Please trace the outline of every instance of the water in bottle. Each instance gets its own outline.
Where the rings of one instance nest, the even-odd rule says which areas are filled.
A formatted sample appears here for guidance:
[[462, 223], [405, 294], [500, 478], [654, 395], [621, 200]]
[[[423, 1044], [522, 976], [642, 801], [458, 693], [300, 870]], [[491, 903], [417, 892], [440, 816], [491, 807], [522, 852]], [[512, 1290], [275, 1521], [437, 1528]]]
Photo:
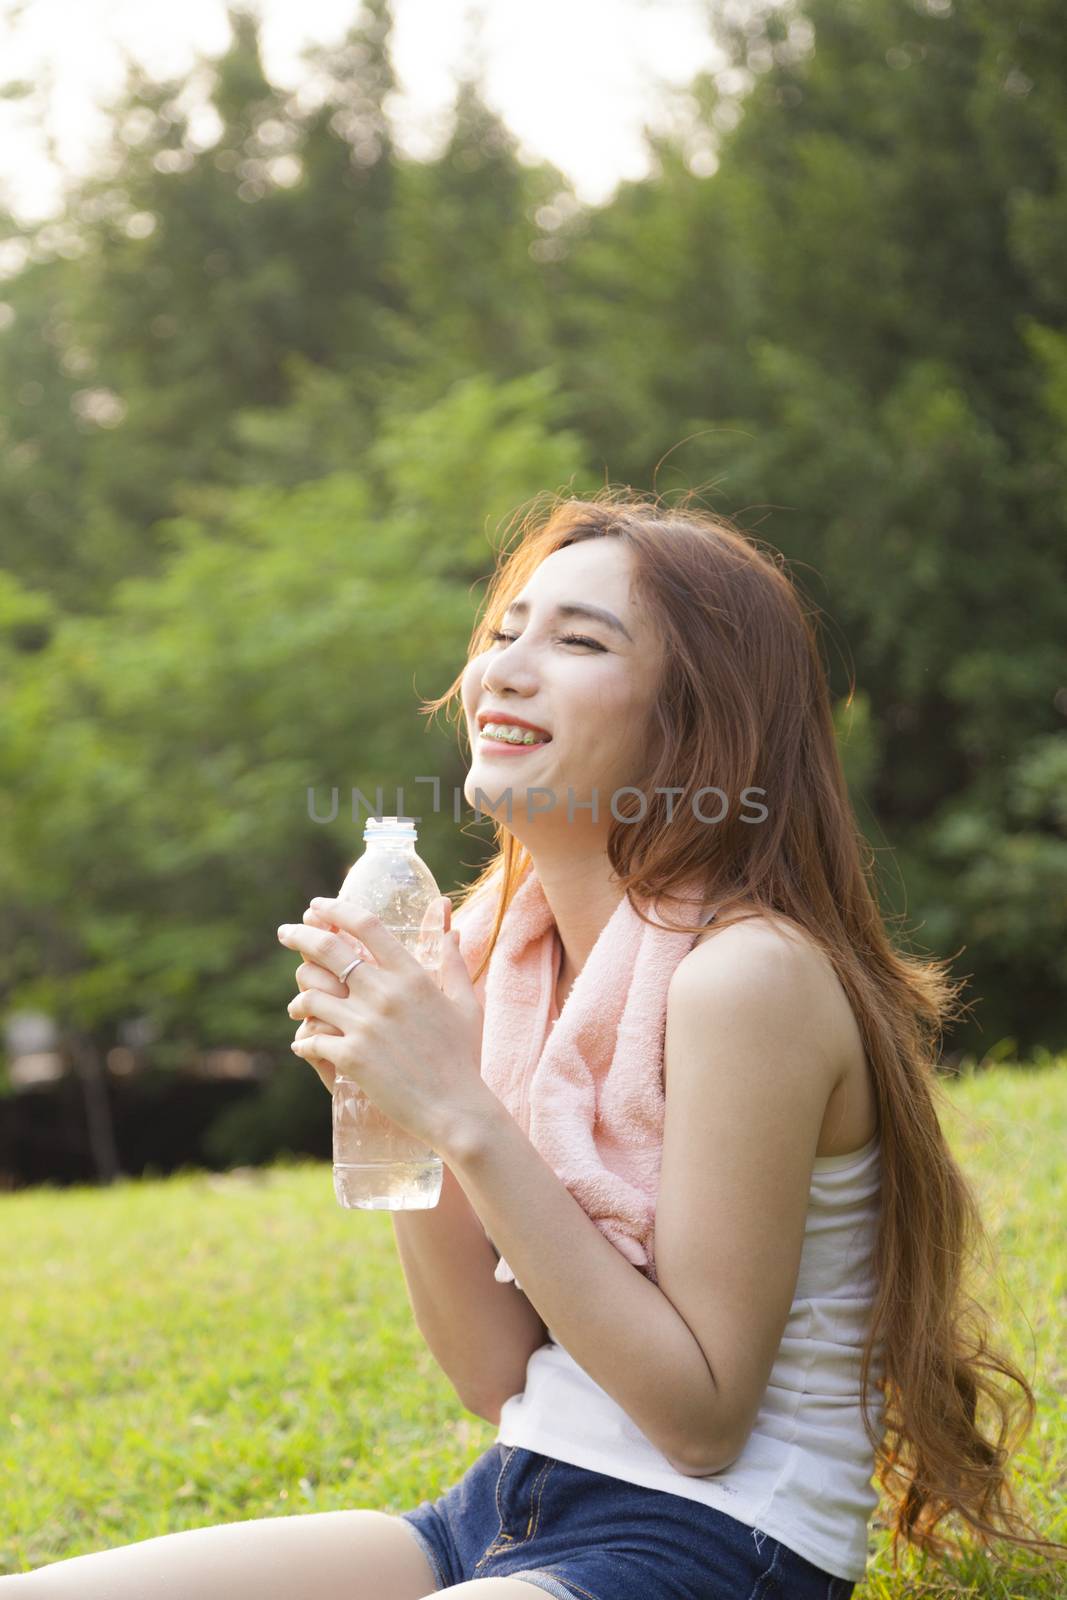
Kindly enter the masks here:
[[[357, 1084], [337, 1074], [333, 1094], [333, 1170], [335, 1195], [341, 1207], [396, 1210], [433, 1208], [439, 1201], [443, 1177], [443, 1160], [429, 1147], [384, 1116]], [[394, 936], [440, 981], [444, 923], [440, 892], [431, 871], [416, 853], [416, 828], [413, 819], [399, 817], [367, 818], [364, 831], [365, 850], [348, 872], [338, 896], [374, 913]], [[359, 983], [360, 967], [347, 980], [351, 986]]]

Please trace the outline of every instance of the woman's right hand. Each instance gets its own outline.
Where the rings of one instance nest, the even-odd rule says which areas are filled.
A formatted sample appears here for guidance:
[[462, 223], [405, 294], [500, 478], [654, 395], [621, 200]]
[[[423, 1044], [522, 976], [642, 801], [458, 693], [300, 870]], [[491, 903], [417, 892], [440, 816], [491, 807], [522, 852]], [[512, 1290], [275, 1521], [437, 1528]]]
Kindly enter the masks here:
[[[347, 984], [340, 981], [335, 974], [317, 964], [304, 961], [297, 969], [295, 974], [298, 987], [302, 992], [313, 987], [340, 998], [345, 998], [349, 992]], [[332, 1025], [313, 1019], [305, 1019], [299, 1025], [294, 1035], [294, 1041], [318, 1033], [340, 1036], [341, 1031]], [[333, 1064], [327, 1061], [310, 1061], [327, 1090], [332, 1094], [334, 1088], [335, 1070]]]
[[[349, 991], [347, 983], [342, 983], [334, 973], [314, 963], [303, 961], [298, 967], [295, 975], [298, 987], [302, 992], [313, 987], [339, 998], [347, 998]], [[314, 1019], [304, 1019], [299, 1025], [294, 1035], [294, 1041], [318, 1033], [340, 1036], [342, 1031], [330, 1024], [322, 1023]], [[327, 1090], [332, 1094], [334, 1089], [335, 1069], [331, 1062], [311, 1060], [311, 1063]], [[447, 937], [451, 932], [451, 901], [446, 899], [444, 932]], [[333, 932], [340, 932], [336, 925], [329, 925]]]

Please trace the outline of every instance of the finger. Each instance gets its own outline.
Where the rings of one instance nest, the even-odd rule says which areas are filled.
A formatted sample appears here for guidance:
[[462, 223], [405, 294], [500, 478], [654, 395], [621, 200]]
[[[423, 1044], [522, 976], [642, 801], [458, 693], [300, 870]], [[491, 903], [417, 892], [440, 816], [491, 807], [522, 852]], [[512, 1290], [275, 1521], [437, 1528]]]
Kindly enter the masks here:
[[320, 1021], [314, 1018], [307, 1018], [302, 1021], [294, 1034], [294, 1038], [299, 1038], [314, 1034], [323, 1033], [329, 1035], [342, 1036], [341, 1031], [337, 1029], [331, 1024]]
[[451, 901], [448, 896], [442, 895], [430, 901], [422, 917], [420, 933], [435, 936], [448, 932], [451, 919]]
[[440, 977], [443, 941], [447, 939], [451, 912], [451, 900], [446, 896], [438, 895], [429, 902], [422, 915], [418, 938], [413, 952], [421, 965], [431, 970], [435, 983], [440, 988]]
[[[283, 924], [278, 929], [278, 938], [281, 943], [297, 951], [311, 964], [320, 966], [338, 979], [340, 974], [357, 956], [365, 954], [345, 933], [329, 931], [326, 925], [314, 926], [309, 923]], [[383, 928], [386, 938], [392, 937]]]
[[313, 1018], [320, 1021], [332, 1023], [341, 1031], [352, 1023], [351, 994], [343, 1000], [317, 989], [311, 989], [301, 992], [291, 1000], [286, 1010], [291, 1018]]
[[337, 1067], [336, 1054], [340, 1042], [326, 1035], [316, 1035], [300, 1040], [294, 1040], [291, 1049], [312, 1065], [318, 1073], [323, 1082], [332, 1090]]
[[[318, 927], [335, 934], [340, 934], [341, 930], [337, 924], [331, 921], [311, 905], [303, 913], [303, 923], [308, 926]], [[353, 948], [359, 948], [353, 941]]]
[[[419, 965], [415, 958], [386, 927], [381, 919], [354, 902], [316, 897], [312, 901], [309, 909], [366, 947], [379, 966], [399, 972], [409, 965]], [[338, 972], [344, 969], [345, 962], [336, 967]], [[327, 963], [333, 968], [332, 960]]]
[[343, 982], [326, 968], [314, 962], [304, 962], [297, 968], [295, 976], [298, 986], [301, 990], [313, 988], [317, 988], [327, 993], [343, 998], [348, 994], [347, 984]]
[[[365, 945], [351, 938], [310, 906], [303, 914], [303, 921], [306, 926], [322, 929], [339, 940], [342, 953], [341, 962], [335, 973], [321, 962], [304, 963], [312, 968], [318, 966], [328, 980], [320, 985], [329, 993], [347, 997], [349, 992], [346, 981], [341, 980], [339, 975], [359, 957], [372, 964], [370, 951]], [[332, 961], [332, 947], [328, 956]]]
[[335, 1086], [336, 1067], [326, 1056], [315, 1048], [328, 1036], [324, 1034], [308, 1035], [301, 1036], [299, 1030], [290, 1047], [293, 1052], [312, 1066], [326, 1089], [332, 1094]]
[[462, 1004], [475, 1007], [480, 1011], [482, 1007], [471, 980], [469, 968], [460, 946], [458, 929], [451, 929], [442, 942], [441, 973], [441, 988], [449, 998]]

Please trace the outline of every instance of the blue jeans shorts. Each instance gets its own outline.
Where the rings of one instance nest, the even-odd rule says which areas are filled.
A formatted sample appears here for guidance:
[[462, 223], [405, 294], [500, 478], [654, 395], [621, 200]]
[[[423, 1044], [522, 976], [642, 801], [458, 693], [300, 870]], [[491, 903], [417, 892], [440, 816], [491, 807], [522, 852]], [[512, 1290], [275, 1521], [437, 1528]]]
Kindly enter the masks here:
[[443, 1495], [400, 1514], [428, 1559], [438, 1591], [479, 1577], [512, 1576], [560, 1600], [849, 1600], [855, 1584], [824, 1571], [773, 1538], [708, 1505], [666, 1492], [639, 1486], [532, 1451], [495, 1442]]

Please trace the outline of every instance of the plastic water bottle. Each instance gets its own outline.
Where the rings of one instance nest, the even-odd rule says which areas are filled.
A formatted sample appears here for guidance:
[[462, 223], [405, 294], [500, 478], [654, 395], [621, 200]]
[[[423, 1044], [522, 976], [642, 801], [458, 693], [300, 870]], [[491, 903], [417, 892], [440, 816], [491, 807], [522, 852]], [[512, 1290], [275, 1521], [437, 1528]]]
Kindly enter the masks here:
[[[335, 1195], [341, 1207], [380, 1210], [428, 1209], [437, 1206], [442, 1186], [443, 1161], [429, 1146], [404, 1131], [382, 1113], [355, 1082], [336, 1075], [333, 1093], [333, 1174]], [[348, 872], [337, 898], [356, 903], [379, 917], [390, 933], [440, 981], [444, 920], [440, 892], [431, 871], [416, 853], [416, 828], [413, 819], [401, 817], [367, 818], [364, 831], [365, 850]], [[362, 969], [358, 968], [348, 978], [349, 985], [358, 985]]]

